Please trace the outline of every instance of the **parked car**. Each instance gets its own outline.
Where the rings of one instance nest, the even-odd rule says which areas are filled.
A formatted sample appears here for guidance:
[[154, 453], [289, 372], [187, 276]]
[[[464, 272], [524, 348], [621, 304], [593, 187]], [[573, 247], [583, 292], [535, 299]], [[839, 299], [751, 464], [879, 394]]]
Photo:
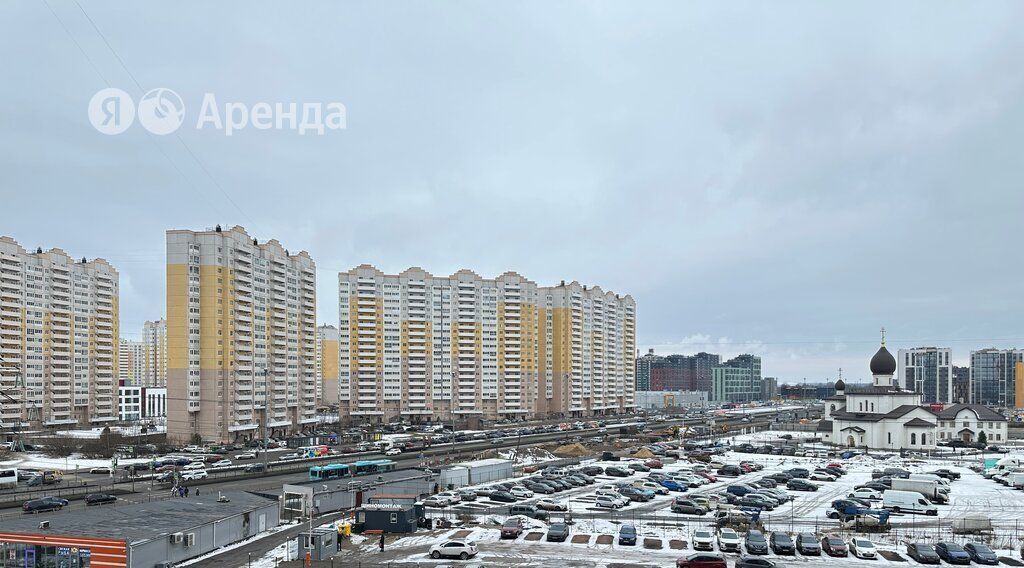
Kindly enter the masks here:
[[189, 470], [181, 472], [181, 480], [197, 480], [204, 479], [208, 477], [208, 472], [204, 469], [197, 469], [193, 470]]
[[951, 564], [971, 564], [971, 557], [960, 545], [952, 542], [939, 542], [935, 547], [935, 551], [941, 559]]
[[522, 519], [518, 517], [508, 517], [505, 521], [500, 530], [500, 539], [514, 539], [519, 537], [523, 531], [524, 527]]
[[509, 512], [510, 515], [521, 515], [526, 517], [544, 521], [548, 519], [549, 515], [547, 511], [541, 509], [534, 505], [524, 504], [518, 504], [510, 507]]
[[758, 530], [749, 530], [746, 534], [744, 543], [747, 553], [751, 554], [762, 555], [767, 554], [769, 549], [768, 544], [763, 534]]
[[776, 568], [780, 565], [773, 561], [768, 559], [755, 556], [745, 556], [740, 557], [735, 564], [735, 568]]
[[722, 555], [718, 554], [703, 552], [705, 553], [696, 553], [677, 559], [676, 564], [676, 568], [728, 568], [725, 559]]
[[835, 534], [828, 534], [820, 539], [821, 549], [830, 556], [837, 557], [844, 557], [848, 556], [848, 548], [844, 540]]
[[59, 510], [68, 505], [68, 500], [57, 497], [44, 497], [27, 501], [22, 505], [23, 513], [31, 514], [43, 512]]
[[462, 490], [457, 492], [459, 497], [462, 502], [475, 501], [477, 498], [475, 491], [469, 490]]
[[632, 472], [631, 472], [619, 467], [611, 466], [604, 469], [605, 475], [613, 477], [628, 477], [632, 475]]
[[681, 514], [696, 515], [701, 516], [707, 513], [708, 510], [691, 500], [681, 499], [677, 499], [672, 502], [671, 509], [672, 513]]
[[704, 529], [698, 529], [694, 531], [692, 538], [694, 550], [714, 550], [714, 535], [710, 530]]
[[559, 503], [549, 498], [544, 498], [537, 501], [535, 505], [538, 509], [546, 511], [567, 511], [567, 505], [564, 503]]
[[427, 507], [442, 508], [449, 506], [449, 501], [445, 498], [437, 495], [433, 495], [426, 498], [422, 500], [423, 505]]
[[723, 528], [719, 530], [718, 537], [718, 542], [719, 550], [723, 551], [739, 551], [741, 542], [741, 539], [734, 529], [730, 528]]
[[801, 533], [797, 535], [796, 542], [796, 548], [799, 553], [804, 556], [820, 556], [821, 552], [821, 547], [818, 541], [814, 535], [810, 533]]
[[876, 559], [876, 550], [873, 544], [870, 540], [860, 537], [853, 537], [849, 544], [849, 550], [856, 558], [867, 559]]
[[660, 481], [660, 485], [670, 491], [680, 492], [684, 492], [687, 490], [687, 486], [678, 482], [674, 480], [669, 479], [665, 479]]
[[971, 542], [964, 545], [963, 548], [968, 554], [973, 562], [985, 565], [999, 565], [999, 560], [997, 556], [987, 545], [981, 543]]
[[633, 462], [626, 465], [628, 468], [636, 472], [649, 472], [651, 468], [641, 463], [637, 462]]
[[907, 555], [918, 562], [924, 564], [940, 564], [940, 558], [933, 545], [925, 543], [908, 543], [906, 549]]
[[795, 545], [791, 537], [786, 533], [776, 531], [772, 533], [769, 539], [770, 546], [773, 552], [778, 555], [794, 555], [796, 551]]
[[605, 494], [596, 495], [595, 505], [600, 508], [618, 509], [626, 505], [620, 498]]
[[866, 499], [872, 501], [877, 501], [882, 499], [882, 494], [877, 490], [869, 488], [863, 488], [859, 489], [856, 489], [847, 496], [853, 498]]
[[442, 557], [457, 558], [465, 560], [476, 555], [478, 551], [476, 545], [472, 541], [456, 540], [451, 540], [432, 546], [429, 551], [429, 555], [436, 560]]
[[621, 545], [634, 546], [637, 542], [637, 532], [635, 526], [631, 524], [624, 524], [620, 526], [618, 536], [618, 544]]
[[793, 479], [787, 483], [786, 487], [790, 490], [797, 491], [818, 491], [818, 486], [802, 479]]
[[518, 486], [511, 488], [509, 492], [515, 497], [519, 499], [526, 499], [530, 498], [534, 496], [534, 492], [524, 487]]
[[227, 467], [232, 465], [232, 461], [228, 459], [220, 459], [210, 464], [210, 467], [218, 468], [219, 467]]
[[546, 540], [550, 542], [564, 542], [568, 537], [570, 533], [570, 530], [568, 525], [564, 523], [556, 523], [549, 526], [546, 536]]
[[95, 494], [87, 494], [84, 500], [87, 506], [94, 505], [116, 503], [117, 499], [114, 495], [97, 493]]
[[489, 499], [493, 501], [507, 503], [513, 503], [518, 500], [513, 494], [507, 491], [494, 491], [489, 495]]

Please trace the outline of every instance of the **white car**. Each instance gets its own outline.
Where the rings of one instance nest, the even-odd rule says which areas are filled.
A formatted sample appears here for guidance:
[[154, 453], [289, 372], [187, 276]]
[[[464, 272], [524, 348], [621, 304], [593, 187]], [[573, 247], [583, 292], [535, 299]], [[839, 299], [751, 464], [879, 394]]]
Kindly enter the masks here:
[[204, 479], [208, 477], [207, 471], [203, 469], [194, 469], [190, 470], [186, 470], [181, 472], [181, 480], [195, 480]]
[[252, 452], [246, 452], [235, 455], [235, 459], [240, 460], [252, 460], [257, 458], [256, 454]]
[[448, 500], [438, 495], [434, 495], [426, 498], [422, 502], [424, 506], [428, 507], [443, 508], [448, 506], [449, 504]]
[[398, 448], [392, 448], [383, 453], [387, 456], [396, 456], [402, 453], [402, 450]]
[[474, 541], [451, 540], [432, 546], [429, 551], [430, 558], [437, 559], [444, 557], [455, 558], [465, 560], [476, 555], [478, 551]]
[[513, 496], [519, 499], [526, 499], [530, 498], [534, 496], [533, 492], [523, 487], [515, 486], [509, 491]]
[[111, 469], [108, 467], [94, 467], [89, 470], [89, 474], [101, 474], [106, 475], [111, 473]]
[[615, 489], [607, 488], [601, 488], [595, 491], [595, 496], [599, 498], [599, 497], [604, 496], [623, 501], [625, 504], [629, 504], [632, 500], [627, 497], [619, 494]]
[[624, 503], [620, 499], [607, 495], [602, 494], [597, 496], [595, 503], [597, 507], [614, 509], [618, 509], [624, 506]]
[[830, 475], [820, 472], [812, 472], [809, 477], [810, 480], [815, 481], [820, 481], [831, 482], [836, 480], [836, 478]]
[[205, 464], [201, 462], [192, 462], [182, 467], [182, 470], [185, 471], [201, 470], [205, 469]]
[[855, 557], [865, 559], [872, 559], [876, 558], [876, 550], [872, 542], [864, 538], [854, 537], [849, 541], [849, 550]]
[[221, 459], [211, 464], [211, 467], [217, 468], [220, 467], [227, 467], [232, 465], [232, 461], [228, 459]]
[[552, 511], [567, 511], [567, 505], [563, 503], [559, 503], [549, 498], [543, 498], [537, 501], [536, 506], [538, 509]]
[[693, 534], [692, 540], [694, 549], [697, 550], [703, 550], [710, 551], [714, 550], [714, 535], [709, 529], [698, 529]]
[[718, 534], [718, 545], [721, 552], [732, 550], [739, 551], [742, 540], [735, 530], [730, 528], [721, 528]]
[[867, 488], [862, 488], [854, 491], [849, 494], [848, 497], [855, 498], [865, 499], [870, 500], [882, 500], [882, 494], [878, 491], [873, 489]]
[[461, 503], [461, 498], [458, 493], [454, 492], [443, 492], [436, 495], [443, 498], [450, 504], [456, 504]]

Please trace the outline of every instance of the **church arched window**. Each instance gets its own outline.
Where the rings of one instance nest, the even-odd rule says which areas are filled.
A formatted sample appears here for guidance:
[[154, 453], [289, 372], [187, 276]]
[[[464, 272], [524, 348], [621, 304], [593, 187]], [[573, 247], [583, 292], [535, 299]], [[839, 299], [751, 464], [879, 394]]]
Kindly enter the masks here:
[[916, 445], [916, 433], [912, 433], [911, 435], [910, 442], [911, 445]]
[[921, 445], [925, 445], [927, 444], [926, 439], [926, 435], [927, 434], [923, 433], [921, 435]]
[[871, 412], [874, 412], [875, 408], [874, 402], [873, 404], [872, 402], [870, 406], [871, 408]]
[[833, 412], [835, 412], [836, 408], [836, 406], [837, 405], [833, 404], [830, 407], [830, 411]]

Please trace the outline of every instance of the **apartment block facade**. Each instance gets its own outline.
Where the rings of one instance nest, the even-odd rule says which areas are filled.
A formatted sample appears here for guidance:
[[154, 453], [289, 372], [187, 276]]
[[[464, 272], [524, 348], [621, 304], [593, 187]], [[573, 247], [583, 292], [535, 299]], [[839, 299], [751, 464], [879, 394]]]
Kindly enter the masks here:
[[403, 418], [415, 421], [429, 421], [479, 418], [490, 419], [562, 415], [579, 416], [617, 412], [634, 407], [635, 304], [632, 299], [574, 283], [544, 288], [512, 271], [490, 280], [465, 269], [447, 277], [436, 277], [417, 267], [389, 276], [366, 264], [339, 275], [339, 335], [338, 386], [339, 411], [343, 419], [381, 421]]
[[315, 264], [305, 251], [292, 255], [275, 240], [260, 243], [239, 226], [224, 231], [219, 227], [207, 231], [173, 230], [167, 232], [167, 395], [168, 437], [179, 441], [198, 435], [205, 440], [232, 441], [262, 436], [264, 422], [273, 436], [309, 429], [316, 421], [316, 321]]
[[950, 348], [924, 347], [907, 349], [899, 349], [897, 360], [897, 376], [898, 384], [908, 390], [922, 393], [922, 401], [926, 403], [938, 402], [945, 403], [955, 402], [953, 391], [952, 357]]
[[119, 362], [118, 371], [119, 384], [128, 385], [132, 385], [139, 384], [144, 374], [145, 360], [143, 342], [125, 339], [120, 339], [119, 350]]
[[648, 353], [636, 359], [635, 370], [636, 392], [651, 391], [651, 371], [652, 365], [664, 358], [655, 354], [653, 349], [649, 349]]
[[8, 396], [0, 406], [0, 427], [100, 425], [117, 419], [117, 389], [119, 354], [118, 272], [104, 259], [76, 260], [60, 249], [28, 251], [10, 237], [0, 237], [0, 390]]
[[146, 321], [143, 326], [142, 341], [143, 350], [142, 354], [143, 362], [142, 376], [139, 385], [149, 387], [165, 387], [167, 380], [167, 323], [165, 319], [153, 321]]
[[711, 397], [713, 402], [722, 402], [743, 403], [762, 400], [763, 382], [761, 371], [761, 361], [759, 357], [748, 354], [743, 354], [729, 360], [714, 368]]
[[1016, 349], [1003, 349], [989, 348], [970, 352], [969, 374], [971, 403], [999, 407], [1013, 407], [1015, 403], [1015, 386], [1018, 381], [1024, 381], [1024, 376], [1017, 376], [1017, 363], [1024, 361], [1024, 350]]
[[317, 406], [329, 406], [336, 405], [338, 401], [338, 357], [339, 353], [338, 330], [334, 325], [322, 325], [317, 328]]

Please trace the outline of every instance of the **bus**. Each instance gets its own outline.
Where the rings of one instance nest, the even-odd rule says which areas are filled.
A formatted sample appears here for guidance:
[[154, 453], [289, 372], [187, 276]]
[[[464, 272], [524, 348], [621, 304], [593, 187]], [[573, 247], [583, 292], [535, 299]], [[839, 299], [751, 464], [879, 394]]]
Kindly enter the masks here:
[[329, 464], [327, 465], [310, 467], [309, 476], [310, 481], [319, 481], [342, 478], [351, 476], [350, 467], [346, 464]]
[[364, 475], [375, 474], [394, 471], [396, 465], [394, 461], [390, 460], [364, 460], [353, 463], [354, 475]]
[[0, 488], [15, 488], [18, 483], [18, 478], [17, 469], [0, 469]]
[[329, 454], [329, 449], [327, 445], [315, 445], [313, 446], [305, 446], [297, 448], [297, 452], [302, 454], [304, 457], [308, 458], [321, 457]]

